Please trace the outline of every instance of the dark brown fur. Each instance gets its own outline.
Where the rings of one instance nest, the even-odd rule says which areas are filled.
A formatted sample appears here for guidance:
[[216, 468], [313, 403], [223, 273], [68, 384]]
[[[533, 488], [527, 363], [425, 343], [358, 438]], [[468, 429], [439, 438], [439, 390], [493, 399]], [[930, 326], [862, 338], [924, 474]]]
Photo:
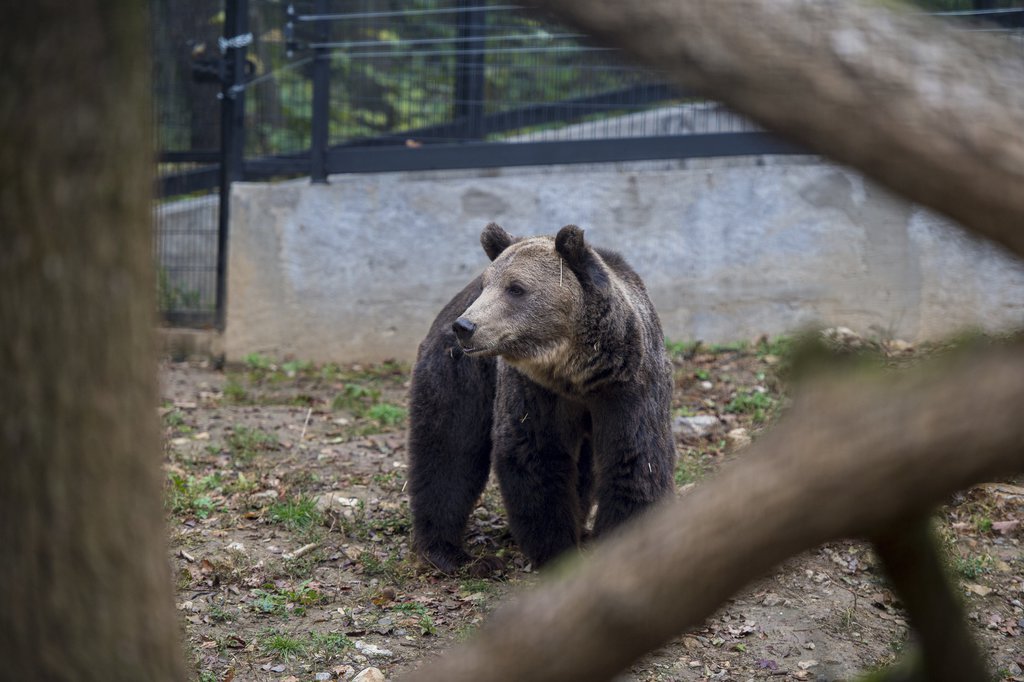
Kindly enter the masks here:
[[493, 263], [442, 310], [420, 348], [411, 386], [409, 446], [414, 545], [419, 556], [447, 573], [470, 559], [461, 542], [468, 517], [485, 484], [492, 455], [515, 539], [537, 566], [579, 544], [594, 497], [598, 505], [593, 535], [601, 535], [637, 514], [671, 491], [674, 454], [670, 425], [671, 373], [659, 322], [640, 279], [618, 254], [589, 247], [579, 227], [565, 226], [555, 238], [514, 239], [493, 223], [481, 234], [481, 243]]

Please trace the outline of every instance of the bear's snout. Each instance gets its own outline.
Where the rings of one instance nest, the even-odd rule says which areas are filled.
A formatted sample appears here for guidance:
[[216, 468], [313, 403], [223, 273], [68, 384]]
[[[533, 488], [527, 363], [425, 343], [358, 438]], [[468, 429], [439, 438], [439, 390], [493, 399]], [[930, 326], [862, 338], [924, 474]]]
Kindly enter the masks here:
[[453, 323], [452, 328], [459, 340], [461, 344], [466, 345], [468, 344], [477, 327], [474, 323], [464, 317], [460, 317]]

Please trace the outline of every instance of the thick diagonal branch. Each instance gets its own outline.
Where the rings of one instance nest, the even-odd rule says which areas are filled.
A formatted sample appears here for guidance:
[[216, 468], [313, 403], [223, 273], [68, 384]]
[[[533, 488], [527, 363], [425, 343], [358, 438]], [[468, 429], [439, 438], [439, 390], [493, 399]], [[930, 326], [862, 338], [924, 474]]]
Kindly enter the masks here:
[[826, 0], [553, 0], [533, 3], [646, 64], [662, 70], [677, 83], [714, 98], [813, 151], [849, 165], [905, 197], [935, 209], [1024, 256], [1024, 72], [1024, 61], [1019, 46], [987, 34], [966, 32], [940, 20], [887, 8], [880, 2]]
[[730, 595], [786, 558], [833, 538], [874, 535], [895, 520], [920, 514], [952, 492], [1003, 472], [1024, 469], [1024, 422], [1011, 406], [1024, 404], [1024, 353], [1006, 349], [985, 357], [930, 366], [900, 380], [860, 374], [808, 387], [783, 423], [754, 444], [741, 461], [682, 500], [660, 510], [595, 549], [585, 562], [549, 579], [537, 589], [496, 612], [472, 644], [422, 668], [411, 679], [478, 682], [485, 680], [605, 680], [643, 654], [705, 619]]

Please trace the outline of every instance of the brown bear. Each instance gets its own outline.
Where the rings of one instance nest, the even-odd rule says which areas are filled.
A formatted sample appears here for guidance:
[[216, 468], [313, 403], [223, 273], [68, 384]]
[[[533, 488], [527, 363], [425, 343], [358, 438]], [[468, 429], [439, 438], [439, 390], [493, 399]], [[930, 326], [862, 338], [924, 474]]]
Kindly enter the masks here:
[[552, 237], [515, 238], [493, 223], [481, 232], [482, 247], [493, 263], [442, 309], [419, 348], [410, 390], [409, 472], [414, 548], [420, 557], [443, 572], [451, 572], [470, 559], [462, 544], [469, 515], [484, 488], [493, 458], [513, 537], [536, 568], [579, 544], [595, 495], [597, 510], [592, 535], [601, 536], [671, 492], [675, 455], [670, 422], [672, 375], [659, 321], [640, 278], [618, 254], [587, 245], [581, 228], [569, 224]]

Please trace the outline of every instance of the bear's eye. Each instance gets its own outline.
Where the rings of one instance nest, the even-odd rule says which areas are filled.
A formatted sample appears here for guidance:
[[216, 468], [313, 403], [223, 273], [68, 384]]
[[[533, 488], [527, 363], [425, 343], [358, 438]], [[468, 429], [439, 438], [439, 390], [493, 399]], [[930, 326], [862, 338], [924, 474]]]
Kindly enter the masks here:
[[509, 295], [513, 297], [518, 297], [522, 296], [525, 292], [524, 288], [520, 284], [514, 283], [509, 285], [506, 290]]

